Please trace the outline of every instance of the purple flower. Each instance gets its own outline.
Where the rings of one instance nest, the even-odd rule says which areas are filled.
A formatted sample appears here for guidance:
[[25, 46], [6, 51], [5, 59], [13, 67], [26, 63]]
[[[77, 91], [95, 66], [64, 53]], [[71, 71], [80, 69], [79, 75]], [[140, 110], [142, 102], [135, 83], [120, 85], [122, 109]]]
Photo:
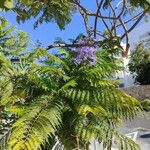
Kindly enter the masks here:
[[[82, 46], [84, 47], [80, 47], [72, 49], [75, 53], [76, 56], [73, 58], [74, 63], [77, 64], [84, 64], [95, 65], [96, 63], [96, 55], [93, 53], [97, 50], [93, 47], [89, 46]], [[88, 41], [87, 39], [84, 39], [80, 40], [76, 43], [79, 44], [86, 45], [86, 44], [91, 41]]]

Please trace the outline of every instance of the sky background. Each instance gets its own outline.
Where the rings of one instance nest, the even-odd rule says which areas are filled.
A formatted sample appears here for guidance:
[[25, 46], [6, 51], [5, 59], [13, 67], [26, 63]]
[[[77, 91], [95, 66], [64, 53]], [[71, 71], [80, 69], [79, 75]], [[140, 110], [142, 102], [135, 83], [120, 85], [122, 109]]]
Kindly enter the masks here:
[[[10, 11], [6, 13], [4, 13], [0, 12], [0, 15], [4, 16], [11, 24], [13, 26], [15, 26], [20, 30], [26, 31], [29, 36], [30, 36], [32, 41], [39, 41], [44, 47], [53, 43], [57, 37], [59, 37], [66, 41], [69, 39], [74, 39], [81, 33], [85, 34], [85, 29], [83, 20], [79, 13], [77, 13], [73, 14], [72, 18], [72, 22], [66, 26], [65, 30], [60, 30], [57, 25], [58, 24], [52, 23], [47, 23], [49, 24], [43, 23], [44, 24], [37, 26], [39, 27], [35, 29], [33, 28], [34, 20], [33, 18], [28, 21], [27, 21], [24, 23], [18, 24], [16, 20], [16, 14]], [[82, 3], [91, 11], [95, 9], [96, 4], [92, 3], [92, 6], [90, 0], [82, 0]], [[100, 25], [100, 29], [104, 27]]]
[[[44, 24], [37, 26], [39, 27], [35, 29], [33, 28], [34, 20], [33, 18], [28, 21], [27, 21], [24, 23], [22, 23], [19, 25], [16, 20], [16, 14], [10, 11], [8, 12], [3, 12], [5, 13], [0, 12], [0, 15], [4, 16], [11, 24], [12, 26], [16, 26], [17, 28], [17, 29], [21, 30], [26, 31], [33, 41], [37, 41], [37, 40], [41, 42], [43, 46], [46, 46], [54, 42], [54, 40], [58, 37], [59, 37], [66, 41], [71, 38], [75, 39], [80, 33], [85, 33], [84, 23], [82, 19], [82, 18], [79, 13], [75, 13], [72, 17], [72, 22], [66, 26], [65, 30], [60, 30], [57, 25], [58, 24], [52, 23], [47, 23], [49, 24], [43, 23]], [[89, 9], [92, 10], [95, 8], [95, 4], [91, 5], [91, 2], [88, 0], [83, 0], [84, 5]]]
[[27, 21], [24, 23], [18, 24], [16, 20], [16, 14], [12, 12], [9, 12], [5, 13], [1, 13], [1, 15], [5, 17], [11, 24], [12, 26], [16, 26], [17, 28], [17, 29], [21, 30], [26, 31], [33, 41], [39, 40], [44, 46], [49, 45], [47, 44], [53, 43], [56, 38], [59, 37], [61, 37], [64, 41], [68, 40], [68, 38], [75, 38], [79, 33], [83, 33], [85, 32], [82, 20], [80, 15], [76, 13], [76, 14], [73, 15], [72, 21], [71, 23], [67, 25], [65, 30], [60, 30], [57, 25], [58, 24], [52, 23], [47, 23], [49, 24], [44, 23], [38, 26], [39, 27], [35, 29], [33, 28], [34, 20], [33, 18], [28, 21]]

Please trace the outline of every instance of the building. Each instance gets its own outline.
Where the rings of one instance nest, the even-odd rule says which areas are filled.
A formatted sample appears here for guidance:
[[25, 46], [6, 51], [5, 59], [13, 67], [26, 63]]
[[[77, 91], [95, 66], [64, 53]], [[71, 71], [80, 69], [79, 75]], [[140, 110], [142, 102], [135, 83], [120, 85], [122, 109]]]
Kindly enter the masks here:
[[130, 72], [128, 68], [128, 64], [130, 60], [130, 54], [133, 50], [134, 51], [135, 48], [138, 43], [143, 40], [146, 40], [147, 37], [150, 36], [150, 22], [146, 22], [141, 25], [137, 27], [129, 34], [130, 50], [128, 56], [125, 58], [123, 58], [123, 66], [125, 67], [125, 71], [122, 71], [117, 74], [116, 73], [116, 78], [117, 78], [121, 79], [123, 84], [127, 87], [128, 86], [132, 86], [134, 84], [134, 80], [133, 76]]

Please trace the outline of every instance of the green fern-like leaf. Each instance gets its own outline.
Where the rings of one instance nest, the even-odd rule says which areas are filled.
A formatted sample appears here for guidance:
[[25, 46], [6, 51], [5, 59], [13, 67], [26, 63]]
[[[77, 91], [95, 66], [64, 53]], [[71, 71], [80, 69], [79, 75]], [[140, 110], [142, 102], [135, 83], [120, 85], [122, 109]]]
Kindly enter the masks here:
[[40, 148], [41, 144], [44, 144], [47, 140], [49, 136], [53, 136], [57, 130], [58, 126], [60, 125], [61, 119], [61, 114], [62, 104], [51, 100], [51, 97], [47, 96], [48, 97], [45, 96], [38, 99], [42, 102], [33, 103], [30, 108], [29, 107], [21, 118], [17, 120], [15, 124], [13, 125], [12, 132], [9, 138], [8, 143], [8, 149], [18, 150], [23, 149], [29, 150], [33, 149], [35, 150]]

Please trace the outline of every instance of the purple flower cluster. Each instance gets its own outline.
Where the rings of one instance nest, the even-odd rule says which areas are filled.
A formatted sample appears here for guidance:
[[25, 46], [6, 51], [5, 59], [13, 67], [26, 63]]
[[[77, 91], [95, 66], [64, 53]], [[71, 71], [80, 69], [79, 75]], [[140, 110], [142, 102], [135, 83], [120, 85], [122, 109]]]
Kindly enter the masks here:
[[[96, 55], [94, 53], [96, 49], [93, 47], [88, 46], [85, 46], [81, 47], [75, 48], [72, 50], [76, 53], [76, 57], [73, 58], [74, 63], [77, 64], [86, 64], [95, 65], [96, 63]], [[83, 40], [79, 40], [77, 44], [86, 45], [87, 42], [90, 42], [86, 40], [88, 39], [81, 39]]]

